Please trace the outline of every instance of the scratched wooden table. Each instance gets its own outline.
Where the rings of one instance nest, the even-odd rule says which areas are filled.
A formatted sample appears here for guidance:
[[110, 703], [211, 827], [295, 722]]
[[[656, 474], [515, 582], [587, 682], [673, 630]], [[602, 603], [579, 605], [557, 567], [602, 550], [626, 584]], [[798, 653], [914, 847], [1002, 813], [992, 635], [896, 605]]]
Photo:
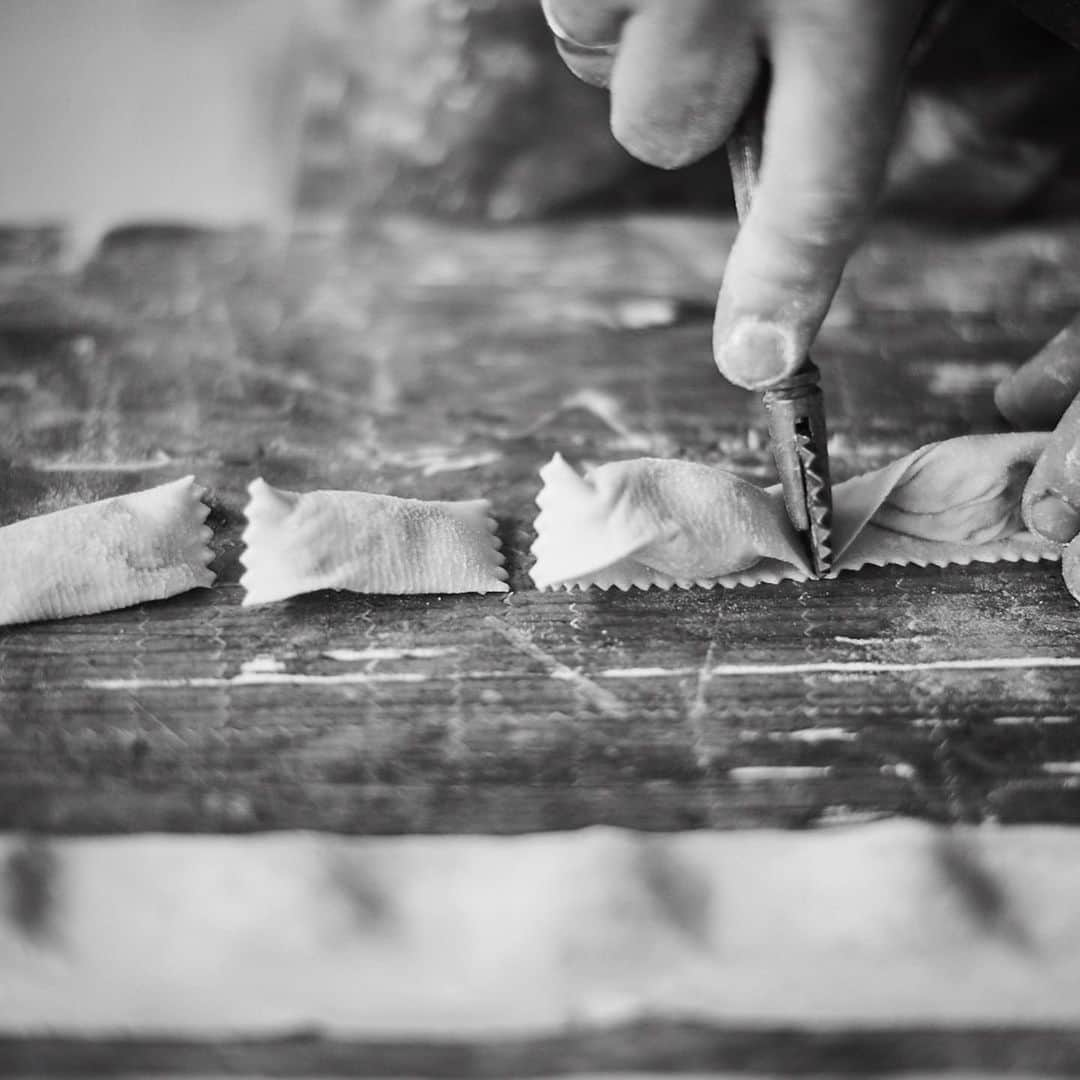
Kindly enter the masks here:
[[[1080, 822], [1080, 614], [1053, 564], [868, 570], [833, 581], [727, 592], [537, 593], [527, 577], [538, 469], [557, 449], [579, 463], [650, 454], [723, 463], [758, 481], [772, 477], [759, 402], [722, 382], [709, 361], [709, 306], [732, 234], [724, 222], [636, 217], [485, 233], [398, 219], [364, 229], [346, 253], [313, 238], [274, 258], [253, 238], [142, 231], [116, 235], [78, 281], [63, 281], [41, 261], [41, 237], [6, 237], [0, 274], [0, 523], [193, 474], [210, 488], [219, 583], [215, 589], [95, 617], [0, 630], [0, 827], [68, 834], [148, 830], [216, 832], [314, 827], [355, 833], [522, 832], [604, 823], [652, 830], [773, 825], [797, 828], [899, 813], [939, 821]], [[874, 467], [934, 438], [1003, 428], [992, 407], [992, 386], [1080, 307], [1080, 225], [1053, 224], [978, 238], [879, 229], [853, 264], [816, 353], [825, 372], [837, 478]], [[1042, 1068], [1080, 1060], [1080, 1034], [999, 1033], [993, 1045], [962, 1033], [719, 1033], [675, 1026], [517, 1046], [371, 1049], [322, 1043], [231, 1045], [0, 1043], [0, 1070], [482, 1074], [671, 1066], [823, 1071], [868, 1066]], [[258, 475], [286, 488], [344, 487], [431, 498], [490, 497], [497, 513], [514, 591], [507, 596], [389, 597], [319, 594], [256, 610], [241, 610], [238, 582], [246, 483]]]

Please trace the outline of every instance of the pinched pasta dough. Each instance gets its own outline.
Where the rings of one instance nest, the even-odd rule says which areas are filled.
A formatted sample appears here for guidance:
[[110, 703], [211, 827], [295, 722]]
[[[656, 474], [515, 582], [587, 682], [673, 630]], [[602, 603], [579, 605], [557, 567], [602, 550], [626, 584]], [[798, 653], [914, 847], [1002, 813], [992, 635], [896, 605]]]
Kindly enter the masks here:
[[[779, 488], [763, 489], [724, 470], [687, 462], [647, 459], [604, 464], [581, 475], [557, 455], [543, 470], [532, 576], [538, 587], [659, 588], [752, 585], [810, 578], [810, 568], [788, 520]], [[926, 446], [888, 466], [834, 487], [834, 575], [868, 565], [945, 565], [958, 563], [1054, 559], [1061, 549], [1026, 532], [1020, 519], [1020, 499], [1024, 484], [1048, 437], [1043, 432], [962, 437]]]

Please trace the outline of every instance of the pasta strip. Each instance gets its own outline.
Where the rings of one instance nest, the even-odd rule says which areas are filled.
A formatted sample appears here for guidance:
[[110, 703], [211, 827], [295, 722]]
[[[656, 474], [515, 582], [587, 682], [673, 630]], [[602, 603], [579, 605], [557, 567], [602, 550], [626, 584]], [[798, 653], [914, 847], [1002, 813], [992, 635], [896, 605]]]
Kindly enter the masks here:
[[260, 478], [249, 486], [250, 499], [244, 513], [249, 523], [242, 537], [248, 547], [241, 559], [246, 571], [240, 581], [246, 591], [243, 603], [249, 607], [323, 589], [332, 589], [381, 594], [482, 593], [508, 591], [507, 576], [488, 500], [453, 502], [424, 501], [353, 491], [318, 491], [302, 494], [276, 489]]
[[0, 625], [91, 614], [165, 598], [214, 583], [215, 575], [209, 568], [211, 529], [205, 524], [210, 508], [201, 500], [206, 491], [189, 476], [164, 485], [31, 518], [0, 528]]
[[[558, 455], [543, 469], [532, 576], [540, 588], [727, 587], [809, 579], [811, 571], [785, 514], [780, 488], [762, 489], [724, 470], [687, 462], [643, 459], [605, 464], [580, 475]], [[839, 484], [834, 488], [834, 575], [869, 565], [945, 565], [958, 563], [1052, 559], [1060, 557], [1060, 548], [1025, 531], [1020, 518], [1020, 497], [1027, 478], [1048, 439], [1042, 432], [964, 437], [926, 446], [886, 467]]]

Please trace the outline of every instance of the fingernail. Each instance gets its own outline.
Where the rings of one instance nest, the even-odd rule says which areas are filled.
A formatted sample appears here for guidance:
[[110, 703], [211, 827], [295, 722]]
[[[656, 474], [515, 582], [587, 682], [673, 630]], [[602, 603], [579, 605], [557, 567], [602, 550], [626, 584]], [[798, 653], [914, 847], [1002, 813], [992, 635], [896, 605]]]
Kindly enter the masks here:
[[1046, 539], [1056, 543], [1067, 543], [1074, 539], [1080, 531], [1080, 511], [1058, 496], [1049, 494], [1043, 496], [1031, 506], [1028, 517], [1028, 526]]
[[717, 350], [717, 362], [721, 370], [732, 382], [749, 389], [759, 389], [769, 386], [796, 369], [800, 358], [792, 338], [773, 323], [747, 319], [736, 324]]

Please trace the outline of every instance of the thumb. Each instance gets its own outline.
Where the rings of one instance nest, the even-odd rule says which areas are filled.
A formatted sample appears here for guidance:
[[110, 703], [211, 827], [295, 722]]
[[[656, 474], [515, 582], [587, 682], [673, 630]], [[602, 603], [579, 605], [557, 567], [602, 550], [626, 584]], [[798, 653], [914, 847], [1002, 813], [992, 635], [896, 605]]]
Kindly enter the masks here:
[[1066, 544], [1080, 533], [1080, 397], [1065, 412], [1029, 479], [1023, 496], [1022, 511], [1024, 522], [1030, 530], [1053, 542]]

